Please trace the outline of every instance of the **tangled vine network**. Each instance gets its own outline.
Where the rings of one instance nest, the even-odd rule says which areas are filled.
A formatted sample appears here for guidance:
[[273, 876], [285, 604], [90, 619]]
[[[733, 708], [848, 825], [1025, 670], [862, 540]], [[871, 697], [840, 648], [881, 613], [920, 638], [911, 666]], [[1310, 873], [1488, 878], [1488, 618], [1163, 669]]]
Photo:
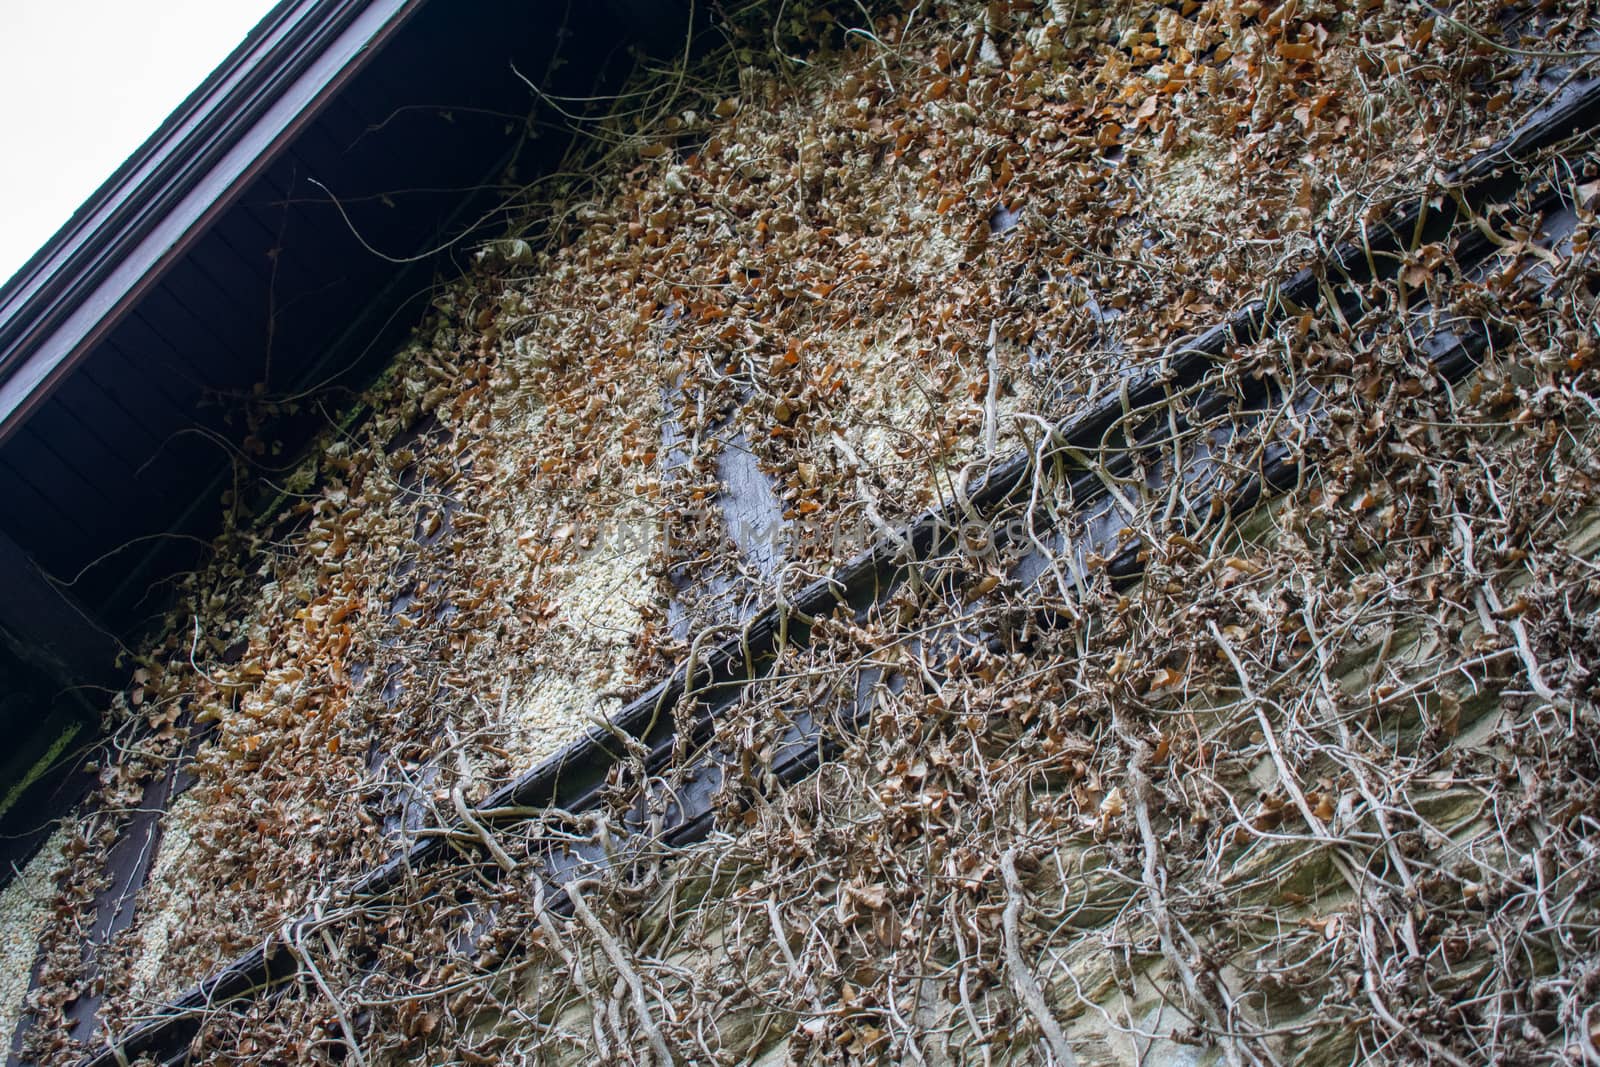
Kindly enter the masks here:
[[[249, 994], [186, 1009], [190, 1055], [214, 1063], [1600, 1064], [1599, 436], [1595, 145], [1567, 130], [1525, 155], [1483, 153], [1595, 73], [1592, 6], [1218, 0], [1105, 5], [1044, 4], [764, 5], [719, 16], [720, 44], [638, 82], [601, 112], [554, 100], [595, 156], [561, 183], [527, 190], [527, 228], [490, 245], [367, 399], [366, 421], [329, 437], [290, 507], [231, 529], [128, 689], [97, 802], [71, 822], [27, 1038], [39, 1062], [69, 1063], [171, 1014], [165, 1003], [235, 955], [276, 941], [292, 965]], [[180, 763], [197, 783], [175, 802], [138, 919], [117, 941], [83, 952], [101, 859], [148, 783]], [[583, 807], [485, 806], [481, 799], [591, 726], [614, 760]], [[664, 762], [607, 717], [680, 663], [685, 692], [656, 706], [676, 730]], [[885, 560], [867, 594], [812, 613], [788, 605], [869, 545]], [[746, 670], [695, 683], [711, 646], [735, 648], [763, 603], [784, 623]], [[708, 831], [682, 842], [665, 831], [707, 753], [719, 754]], [[731, 513], [730, 480], [769, 490], [765, 541]], [[91, 985], [105, 1000], [95, 1040], [70, 1040], [64, 1012]], [[430, 839], [443, 849], [368, 893], [361, 876]], [[1185, 364], [1196, 336], [1244, 308], [1257, 324]], [[933, 507], [953, 532], [921, 552], [904, 531]], [[980, 501], [977, 486], [1009, 456], [1023, 488]], [[800, 723], [815, 770], [784, 771]], [[1374, 237], [1398, 213], [1416, 224], [1388, 247]]]

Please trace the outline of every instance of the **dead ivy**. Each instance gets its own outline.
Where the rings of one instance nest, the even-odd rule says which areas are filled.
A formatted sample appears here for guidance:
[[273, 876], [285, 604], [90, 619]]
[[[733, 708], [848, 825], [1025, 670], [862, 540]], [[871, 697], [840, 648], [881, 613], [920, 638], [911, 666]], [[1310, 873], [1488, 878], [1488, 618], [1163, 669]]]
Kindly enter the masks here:
[[[591, 132], [601, 160], [578, 186], [529, 190], [531, 229], [492, 245], [366, 400], [372, 417], [328, 442], [280, 515], [230, 532], [116, 705], [117, 739], [58, 900], [29, 1042], [40, 1063], [72, 1060], [59, 1012], [93, 982], [113, 1031], [302, 914], [297, 982], [206, 1018], [200, 1050], [213, 1062], [741, 1062], [785, 1039], [796, 1062], [1008, 1062], [1134, 1042], [1153, 998], [1166, 1039], [1216, 1046], [1230, 1063], [1330, 1059], [1582, 1061], [1595, 1044], [1593, 549], [1568, 543], [1595, 502], [1592, 214], [1563, 249], [1538, 244], [1538, 222], [1510, 203], [1481, 221], [1506, 248], [1493, 274], [1461, 277], [1444, 246], [1418, 250], [1400, 285], [1375, 289], [1359, 322], [1321, 311], [1231, 357], [1212, 382], [1265, 376], [1325, 399], [1325, 411], [1245, 428], [1215, 458], [1217, 491], [1255, 474], [1269, 445], [1291, 444], [1308, 474], [1282, 504], [1254, 519], [1223, 511], [1194, 530], [1173, 520], [1206, 509], [1118, 474], [1119, 547], [1143, 546], [1146, 578], [1129, 589], [1052, 534], [1027, 545], [1078, 578], [1033, 586], [1012, 577], [1019, 546], [979, 535], [863, 619], [823, 619], [718, 726], [719, 743], [753, 757], [725, 788], [718, 834], [686, 854], [636, 855], [641, 882], [580, 885], [574, 920], [552, 919], [520, 850], [536, 829], [593, 838], [606, 821], [549, 815], [494, 839], [506, 852], [424, 872], [384, 902], [342, 903], [339, 888], [429, 831], [675, 662], [746, 601], [794, 588], [964, 484], [999, 451], [1039, 445], [1039, 427], [1114, 393], [1127, 372], [1377, 221], [1535, 108], [1588, 54], [1589, 5], [1568, 4], [1519, 37], [1525, 14], [1498, 4], [1186, 2], [1179, 5], [914, 4], [877, 14], [789, 5], [766, 32], [734, 18], [728, 43], [695, 68], [649, 73]], [[192, 774], [193, 857], [174, 874], [183, 909], [156, 988], [134, 989], [139, 922], [90, 969], [80, 950], [101, 860], [147, 780], [181, 757]], [[746, 447], [772, 483], [790, 532], [777, 574], [757, 574], [716, 511], [718, 455]], [[784, 791], [764, 771], [778, 727], [804, 708], [847, 717], [864, 668], [878, 673], [867, 731], [829, 733], [840, 754], [812, 780]], [[1409, 331], [1420, 306], [1439, 322], [1490, 322], [1501, 341], [1465, 391], [1438, 382]], [[608, 638], [574, 623], [616, 594], [581, 597], [582, 575], [616, 529], [645, 530], [626, 625]], [[583, 656], [605, 665], [572, 685], [584, 705], [532, 741], [514, 708]], [[1228, 420], [1175, 396], [1168, 455], [1184, 455]], [[1593, 211], [1594, 175], [1550, 167], [1548, 179]], [[716, 573], [733, 593], [697, 600], [682, 589]]]

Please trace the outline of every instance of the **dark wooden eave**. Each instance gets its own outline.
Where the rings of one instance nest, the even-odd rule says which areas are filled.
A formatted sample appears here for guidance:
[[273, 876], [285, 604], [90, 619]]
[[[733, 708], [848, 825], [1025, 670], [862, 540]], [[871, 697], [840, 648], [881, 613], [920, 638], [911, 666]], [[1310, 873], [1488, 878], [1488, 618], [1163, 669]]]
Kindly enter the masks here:
[[6, 440], [137, 300], [354, 74], [423, 0], [284, 0], [158, 130], [0, 290], [0, 442]]

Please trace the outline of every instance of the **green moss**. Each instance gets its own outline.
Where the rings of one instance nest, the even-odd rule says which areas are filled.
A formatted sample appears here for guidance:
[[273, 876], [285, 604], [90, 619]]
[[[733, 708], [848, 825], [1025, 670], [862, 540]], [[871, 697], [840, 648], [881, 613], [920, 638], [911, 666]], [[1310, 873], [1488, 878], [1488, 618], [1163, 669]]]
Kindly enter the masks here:
[[30, 786], [49, 771], [67, 748], [82, 731], [85, 725], [80, 721], [74, 720], [69, 723], [15, 785], [10, 788], [0, 802], [0, 819], [8, 812]]

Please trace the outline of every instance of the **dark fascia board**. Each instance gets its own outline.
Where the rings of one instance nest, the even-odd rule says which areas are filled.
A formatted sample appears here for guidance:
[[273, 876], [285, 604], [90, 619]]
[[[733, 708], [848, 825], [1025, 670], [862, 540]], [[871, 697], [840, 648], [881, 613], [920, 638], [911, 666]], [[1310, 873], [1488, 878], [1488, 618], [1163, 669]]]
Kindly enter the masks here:
[[20, 427], [31, 412], [214, 222], [236, 198], [425, 0], [282, 0], [225, 61], [0, 290], [0, 442]]

